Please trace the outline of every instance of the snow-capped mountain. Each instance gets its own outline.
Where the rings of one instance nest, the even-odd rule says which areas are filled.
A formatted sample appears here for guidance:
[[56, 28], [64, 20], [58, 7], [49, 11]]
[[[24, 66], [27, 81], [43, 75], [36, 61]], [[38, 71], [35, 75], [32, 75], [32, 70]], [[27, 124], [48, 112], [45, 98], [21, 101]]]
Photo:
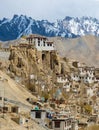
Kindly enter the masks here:
[[5, 41], [9, 40], [13, 40], [22, 37], [20, 36], [25, 35], [31, 34], [33, 33], [42, 35], [50, 37], [57, 36], [59, 36], [69, 38], [73, 38], [85, 35], [92, 35], [99, 36], [99, 20], [95, 18], [89, 17], [84, 17], [78, 18], [70, 17], [68, 16], [64, 18], [66, 19], [61, 20], [57, 20], [57, 21], [52, 23], [47, 20], [35, 20], [30, 17], [28, 17], [23, 15], [17, 16], [19, 15], [14, 15], [12, 19], [2, 18], [4, 19], [0, 20], [0, 40]]

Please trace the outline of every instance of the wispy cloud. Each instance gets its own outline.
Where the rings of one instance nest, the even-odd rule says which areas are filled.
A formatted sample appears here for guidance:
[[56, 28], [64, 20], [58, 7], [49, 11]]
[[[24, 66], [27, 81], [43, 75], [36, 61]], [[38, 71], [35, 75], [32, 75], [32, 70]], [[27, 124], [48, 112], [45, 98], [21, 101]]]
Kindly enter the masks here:
[[0, 18], [5, 17], [12, 17], [14, 13], [15, 14], [24, 14], [30, 16], [35, 19], [45, 19], [52, 20], [59, 19], [63, 18], [68, 15], [71, 16], [77, 17], [86, 16], [90, 16], [94, 17], [99, 18], [99, 13], [98, 15], [99, 9], [99, 4], [97, 4], [99, 1], [99, 0], [28, 0], [30, 1], [24, 0], [16, 0], [18, 1], [10, 0], [2, 0], [2, 4], [0, 4]]

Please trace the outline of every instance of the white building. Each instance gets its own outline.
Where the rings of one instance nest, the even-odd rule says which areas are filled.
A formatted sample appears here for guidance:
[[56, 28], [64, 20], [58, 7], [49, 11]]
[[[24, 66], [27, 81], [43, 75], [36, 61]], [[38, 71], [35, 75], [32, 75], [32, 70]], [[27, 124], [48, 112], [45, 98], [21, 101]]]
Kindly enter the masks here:
[[64, 84], [66, 85], [63, 86], [63, 89], [67, 92], [69, 92], [72, 84], [70, 83], [72, 82], [68, 82]]
[[79, 81], [83, 81], [85, 83], [89, 83], [90, 84], [95, 82], [96, 81], [95, 74], [95, 68], [93, 67], [79, 67], [78, 70], [78, 72], [75, 72], [71, 74], [71, 79], [74, 81], [78, 82]]
[[34, 44], [35, 48], [39, 51], [53, 51], [54, 49], [54, 44], [51, 40], [50, 42], [46, 37], [39, 35], [33, 34], [29, 36], [28, 35], [27, 40], [29, 44]]
[[66, 83], [68, 81], [68, 77], [60, 75], [58, 75], [57, 78], [57, 82], [60, 83]]
[[77, 82], [80, 81], [80, 77], [79, 74], [74, 72], [75, 73], [71, 73], [71, 78], [72, 80]]
[[78, 126], [76, 122], [75, 121], [74, 123], [72, 118], [62, 118], [64, 119], [60, 118], [56, 118], [58, 119], [52, 119], [52, 129], [57, 130], [78, 130]]
[[88, 97], [92, 97], [94, 94], [93, 90], [94, 91], [92, 88], [87, 88], [86, 91], [87, 91], [87, 95]]
[[44, 110], [31, 110], [30, 114], [32, 119], [40, 119], [45, 120], [46, 116], [46, 111]]
[[86, 75], [86, 71], [85, 71], [84, 67], [80, 67], [78, 68], [79, 70], [79, 75], [81, 76], [85, 76]]
[[84, 78], [84, 83], [89, 83], [90, 84], [95, 82], [95, 77], [93, 77], [86, 75]]
[[78, 68], [79, 70], [79, 75], [83, 77], [86, 75], [91, 76], [89, 77], [94, 77], [94, 73], [95, 69], [94, 67], [80, 67]]

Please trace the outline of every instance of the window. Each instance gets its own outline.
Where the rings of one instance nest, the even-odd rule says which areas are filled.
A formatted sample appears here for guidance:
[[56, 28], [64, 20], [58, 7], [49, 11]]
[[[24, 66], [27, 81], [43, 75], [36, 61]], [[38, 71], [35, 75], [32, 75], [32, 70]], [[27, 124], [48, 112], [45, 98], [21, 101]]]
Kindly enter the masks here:
[[38, 46], [40, 46], [40, 43], [38, 43]]
[[40, 43], [40, 40], [38, 40], [38, 43]]
[[45, 46], [45, 43], [42, 44]]
[[44, 61], [46, 59], [46, 55], [44, 54], [42, 54], [42, 60]]
[[55, 121], [55, 128], [60, 128], [60, 121]]
[[7, 112], [8, 111], [8, 107], [3, 107], [3, 112]]
[[49, 46], [49, 44], [46, 45]]
[[35, 118], [36, 117], [37, 118], [41, 118], [41, 113], [42, 112], [38, 111], [37, 110]]
[[11, 111], [14, 113], [17, 112], [17, 108], [16, 107], [12, 107]]
[[67, 127], [67, 123], [65, 121], [65, 127]]
[[0, 97], [0, 101], [1, 100], [4, 98]]

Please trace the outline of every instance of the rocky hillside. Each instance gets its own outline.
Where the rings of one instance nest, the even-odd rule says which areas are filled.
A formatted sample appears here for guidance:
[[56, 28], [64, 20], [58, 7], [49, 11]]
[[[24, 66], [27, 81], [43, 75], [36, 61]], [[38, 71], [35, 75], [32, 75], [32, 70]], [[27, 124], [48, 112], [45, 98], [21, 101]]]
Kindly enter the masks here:
[[30, 17], [25, 16], [21, 15], [20, 16], [16, 15], [14, 15], [12, 19], [2, 18], [4, 19], [0, 20], [0, 40], [5, 41], [9, 40], [13, 40], [19, 38], [23, 35], [34, 34], [38, 34], [50, 37], [57, 36], [59, 36], [69, 38], [73, 38], [86, 35], [92, 35], [99, 36], [99, 20], [95, 18], [90, 17], [86, 17], [78, 18], [70, 17], [68, 16], [61, 20], [57, 20], [56, 22], [50, 22], [47, 20], [35, 20]]
[[[39, 85], [46, 85], [44, 86], [49, 87], [53, 86], [50, 84], [54, 84], [55, 86], [56, 76], [58, 74], [64, 74], [70, 72], [70, 67], [66, 59], [62, 59], [57, 53], [56, 51], [49, 52], [47, 51], [37, 51], [33, 46], [29, 47], [27, 44], [24, 49], [24, 45], [23, 47], [19, 45], [15, 46], [10, 48], [10, 53], [9, 62], [10, 60], [8, 71], [9, 69], [10, 75], [11, 77], [15, 78], [19, 77], [17, 78], [22, 82], [23, 80], [23, 84], [27, 86], [28, 87], [29, 87], [30, 82], [32, 87], [34, 84], [35, 83], [37, 87], [37, 89]], [[38, 82], [39, 80], [39, 83]], [[32, 88], [29, 88], [30, 89]]]
[[88, 35], [90, 36], [84, 36], [79, 38], [71, 39], [67, 39], [58, 37], [56, 38], [51, 38], [54, 40], [56, 48], [61, 56], [64, 57], [68, 57], [70, 59], [74, 59], [81, 62], [81, 63], [85, 63], [90, 66], [94, 66], [99, 67], [99, 38], [94, 36]]

